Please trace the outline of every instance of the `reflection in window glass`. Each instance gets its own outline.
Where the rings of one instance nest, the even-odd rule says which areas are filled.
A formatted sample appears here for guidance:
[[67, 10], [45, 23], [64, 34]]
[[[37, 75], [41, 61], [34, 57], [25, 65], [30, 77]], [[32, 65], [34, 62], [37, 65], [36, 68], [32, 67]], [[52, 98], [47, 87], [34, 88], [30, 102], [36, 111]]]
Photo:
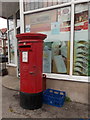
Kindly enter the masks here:
[[13, 16], [12, 16], [8, 18], [8, 29], [10, 30], [14, 28], [14, 25]]
[[14, 40], [14, 31], [13, 30], [9, 32], [9, 49], [10, 59], [10, 63], [15, 64], [15, 50], [14, 45], [15, 47]]
[[70, 33], [71, 19], [70, 21], [71, 12], [70, 7], [64, 7], [66, 8], [62, 8], [49, 11], [42, 12], [29, 15], [25, 15], [25, 32], [38, 32], [42, 33], [47, 34], [47, 37], [44, 42], [43, 60], [43, 72], [52, 73], [56, 73], [69, 74], [69, 70], [70, 54], [69, 47], [70, 49]]
[[71, 0], [24, 0], [24, 10], [27, 11], [41, 8], [48, 7], [55, 5], [62, 4], [69, 2], [71, 2]]
[[87, 45], [89, 45], [88, 36], [88, 4], [86, 3], [82, 4], [80, 4], [76, 5], [75, 10], [75, 30], [74, 45], [74, 69], [73, 74], [76, 75], [83, 76], [87, 76], [88, 74], [88, 59], [89, 53], [88, 55], [89, 51], [88, 53], [89, 46]]

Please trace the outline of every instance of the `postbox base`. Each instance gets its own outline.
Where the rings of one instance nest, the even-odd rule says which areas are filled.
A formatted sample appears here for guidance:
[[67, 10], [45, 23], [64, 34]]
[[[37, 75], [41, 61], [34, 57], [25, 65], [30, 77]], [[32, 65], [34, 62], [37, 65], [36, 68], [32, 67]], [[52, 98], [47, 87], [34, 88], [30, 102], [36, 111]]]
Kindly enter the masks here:
[[38, 109], [42, 107], [42, 101], [43, 103], [42, 98], [42, 92], [38, 93], [32, 94], [21, 92], [20, 93], [20, 105], [22, 108], [31, 110]]

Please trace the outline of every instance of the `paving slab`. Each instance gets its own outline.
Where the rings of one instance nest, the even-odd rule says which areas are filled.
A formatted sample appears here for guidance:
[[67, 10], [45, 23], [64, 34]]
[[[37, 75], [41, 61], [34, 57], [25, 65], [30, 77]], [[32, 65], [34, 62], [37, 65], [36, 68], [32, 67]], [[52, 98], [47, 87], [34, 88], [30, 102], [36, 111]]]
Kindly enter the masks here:
[[7, 76], [3, 76], [2, 79], [2, 85], [7, 88], [18, 91], [20, 90], [20, 79], [14, 76], [13, 76], [5, 75]]

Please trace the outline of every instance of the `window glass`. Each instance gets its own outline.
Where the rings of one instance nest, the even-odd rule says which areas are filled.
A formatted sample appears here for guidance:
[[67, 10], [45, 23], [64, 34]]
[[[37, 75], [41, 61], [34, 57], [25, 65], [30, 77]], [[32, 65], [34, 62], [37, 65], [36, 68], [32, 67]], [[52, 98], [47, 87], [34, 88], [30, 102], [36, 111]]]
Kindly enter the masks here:
[[55, 5], [62, 4], [69, 2], [71, 2], [71, 0], [24, 0], [24, 10], [27, 11], [41, 8], [48, 7]]
[[9, 32], [9, 49], [10, 59], [10, 63], [15, 64], [15, 48], [14, 45], [15, 47], [14, 39], [15, 41], [14, 36], [14, 31], [13, 30]]
[[42, 12], [37, 13], [29, 15], [25, 15], [25, 32], [38, 32], [42, 33], [47, 34], [47, 37], [44, 42], [43, 60], [43, 72], [52, 73], [56, 73], [69, 74], [70, 55], [70, 33], [71, 21], [70, 17], [71, 15], [71, 11], [70, 7], [64, 7], [66, 8], [62, 8], [48, 11]]
[[89, 53], [88, 55], [89, 51], [89, 47], [88, 32], [88, 4], [86, 3], [82, 4], [79, 4], [75, 6], [75, 28], [74, 43], [74, 68], [73, 73], [74, 75], [83, 76], [87, 76], [88, 74], [88, 59]]
[[[20, 73], [20, 55], [18, 47], [17, 50], [17, 57], [18, 55], [17, 59], [18, 69], [18, 76]], [[20, 34], [20, 27], [18, 27], [16, 31], [17, 34]], [[19, 43], [17, 40], [17, 47]]]
[[19, 27], [20, 25], [20, 10], [18, 10], [16, 14], [16, 27]]
[[8, 18], [8, 29], [10, 30], [14, 28], [14, 25], [13, 16], [12, 16]]

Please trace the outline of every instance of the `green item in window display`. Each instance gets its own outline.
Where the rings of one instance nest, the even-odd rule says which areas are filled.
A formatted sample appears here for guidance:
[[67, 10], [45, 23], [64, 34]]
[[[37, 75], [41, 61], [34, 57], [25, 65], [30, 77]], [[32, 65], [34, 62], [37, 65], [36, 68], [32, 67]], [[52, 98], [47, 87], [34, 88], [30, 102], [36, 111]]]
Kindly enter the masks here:
[[80, 68], [84, 70], [86, 70], [86, 67], [82, 66], [74, 66]]
[[14, 50], [13, 50], [11, 52], [14, 56]]
[[81, 40], [77, 42], [76, 45], [76, 58], [74, 64], [74, 74], [77, 75], [87, 76], [88, 74], [88, 70], [89, 72], [88, 67], [88, 62], [89, 58], [88, 60], [89, 53], [88, 52], [89, 48], [88, 44], [90, 44], [88, 42], [84, 40]]
[[83, 55], [79, 56], [81, 55], [77, 56], [77, 60], [78, 59], [88, 60], [88, 56], [84, 57]]

